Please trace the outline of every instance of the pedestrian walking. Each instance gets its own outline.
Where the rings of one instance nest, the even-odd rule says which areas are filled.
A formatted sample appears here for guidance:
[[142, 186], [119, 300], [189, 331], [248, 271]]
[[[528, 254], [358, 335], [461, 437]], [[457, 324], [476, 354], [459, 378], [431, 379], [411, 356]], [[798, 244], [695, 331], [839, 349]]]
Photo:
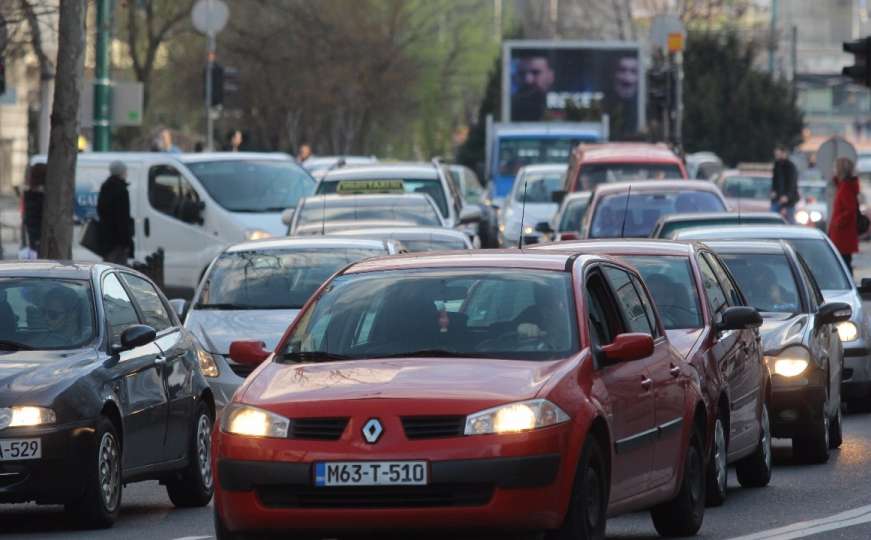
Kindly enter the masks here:
[[232, 131], [228, 140], [228, 145], [227, 149], [232, 152], [239, 152], [241, 147], [243, 143], [243, 135], [241, 131], [237, 129]]
[[859, 205], [858, 204], [859, 182], [854, 172], [854, 164], [850, 159], [843, 157], [836, 159], [834, 181], [836, 191], [828, 234], [852, 274], [852, 256], [859, 251], [858, 240], [859, 233], [858, 224]]
[[110, 165], [110, 176], [101, 186], [98, 198], [97, 211], [99, 222], [100, 241], [103, 247], [104, 261], [120, 264], [127, 264], [129, 258], [133, 256], [133, 224], [131, 216], [128, 186], [126, 179], [127, 171], [126, 165], [120, 161], [113, 161]]
[[36, 163], [30, 169], [28, 177], [27, 189], [23, 192], [23, 223], [27, 239], [27, 243], [25, 247], [28, 251], [25, 258], [35, 258], [39, 252], [41, 237], [41, 227], [43, 215], [44, 191], [47, 168], [45, 163]]
[[783, 215], [789, 223], [795, 223], [795, 204], [799, 201], [798, 188], [798, 172], [795, 166], [788, 158], [788, 149], [783, 145], [778, 145], [775, 150], [775, 159], [772, 178], [771, 196], [771, 211]]

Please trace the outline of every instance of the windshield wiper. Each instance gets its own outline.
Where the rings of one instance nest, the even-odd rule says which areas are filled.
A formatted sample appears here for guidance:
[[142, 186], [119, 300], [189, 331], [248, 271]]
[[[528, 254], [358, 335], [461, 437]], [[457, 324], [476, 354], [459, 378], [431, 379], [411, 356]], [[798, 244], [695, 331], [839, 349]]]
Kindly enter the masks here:
[[14, 351], [27, 350], [34, 350], [34, 347], [26, 344], [14, 341], [8, 340], [0, 340], [0, 350]]
[[309, 351], [307, 352], [290, 352], [283, 355], [282, 360], [308, 362], [322, 362], [348, 360], [352, 358], [346, 355], [331, 353], [324, 351]]

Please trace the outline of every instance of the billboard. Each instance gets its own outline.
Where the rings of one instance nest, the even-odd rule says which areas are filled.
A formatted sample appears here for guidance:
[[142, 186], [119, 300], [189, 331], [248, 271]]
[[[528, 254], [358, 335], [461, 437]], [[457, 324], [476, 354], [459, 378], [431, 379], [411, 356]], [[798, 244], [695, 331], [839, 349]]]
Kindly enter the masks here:
[[637, 133], [644, 127], [644, 110], [645, 80], [639, 43], [632, 42], [552, 41], [506, 41], [503, 45], [502, 116], [504, 122], [525, 122], [585, 120], [594, 118], [579, 118], [578, 114], [601, 112], [609, 115], [611, 137], [616, 139]]

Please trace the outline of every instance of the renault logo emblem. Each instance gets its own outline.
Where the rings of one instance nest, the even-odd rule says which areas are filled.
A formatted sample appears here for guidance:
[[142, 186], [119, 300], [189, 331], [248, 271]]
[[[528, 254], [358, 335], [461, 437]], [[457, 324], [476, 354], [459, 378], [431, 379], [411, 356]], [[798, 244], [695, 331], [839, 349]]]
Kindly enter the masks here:
[[365, 423], [362, 429], [363, 436], [367, 443], [372, 444], [377, 442], [383, 432], [383, 428], [379, 420], [375, 418], [371, 418]]

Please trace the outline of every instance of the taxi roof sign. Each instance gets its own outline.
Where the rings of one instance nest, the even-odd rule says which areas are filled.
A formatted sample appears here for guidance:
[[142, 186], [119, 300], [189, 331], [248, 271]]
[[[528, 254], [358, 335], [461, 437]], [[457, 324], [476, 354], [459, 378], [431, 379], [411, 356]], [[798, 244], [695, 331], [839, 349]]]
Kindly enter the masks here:
[[385, 193], [389, 194], [393, 193], [397, 194], [401, 194], [405, 193], [404, 181], [400, 179], [394, 179], [392, 180], [345, 180], [339, 181], [336, 190], [336, 194], [366, 194]]

